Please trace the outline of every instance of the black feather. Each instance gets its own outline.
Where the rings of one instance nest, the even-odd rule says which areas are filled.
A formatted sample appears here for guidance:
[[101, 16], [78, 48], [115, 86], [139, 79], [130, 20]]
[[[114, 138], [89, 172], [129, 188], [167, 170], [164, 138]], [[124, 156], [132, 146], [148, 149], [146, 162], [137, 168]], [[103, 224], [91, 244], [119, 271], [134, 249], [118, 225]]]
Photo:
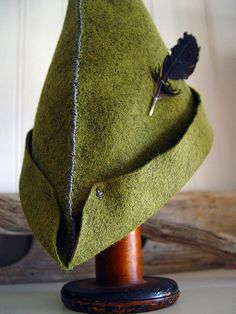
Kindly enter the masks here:
[[157, 67], [153, 76], [156, 82], [156, 86], [152, 104], [149, 114], [151, 116], [155, 108], [157, 101], [164, 96], [172, 96], [179, 95], [180, 91], [173, 88], [169, 82], [168, 79], [176, 80], [187, 79], [193, 72], [196, 66], [196, 64], [199, 58], [199, 53], [200, 49], [194, 36], [185, 32], [183, 38], [179, 38], [177, 43], [171, 50], [171, 54], [168, 54], [164, 60], [162, 68], [162, 72], [160, 66]]
[[177, 44], [171, 50], [171, 54], [166, 57], [163, 64], [162, 78], [165, 82], [168, 78], [174, 80], [187, 79], [193, 72], [195, 68], [197, 62], [199, 58], [199, 53], [200, 49], [197, 44], [196, 38], [192, 35], [185, 32], [183, 38], [179, 39]]

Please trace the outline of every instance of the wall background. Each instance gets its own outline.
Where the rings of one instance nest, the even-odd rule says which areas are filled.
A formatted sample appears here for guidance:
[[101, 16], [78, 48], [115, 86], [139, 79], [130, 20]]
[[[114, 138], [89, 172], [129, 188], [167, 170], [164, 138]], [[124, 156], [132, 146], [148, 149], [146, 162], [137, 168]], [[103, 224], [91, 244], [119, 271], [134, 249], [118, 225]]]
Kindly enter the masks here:
[[[211, 153], [203, 165], [187, 185], [184, 190], [236, 190], [236, 129], [235, 125], [236, 111], [234, 96], [236, 89], [235, 79], [236, 73], [236, 0], [217, 1], [211, 0], [144, 0], [144, 1], [168, 47], [172, 47], [185, 30], [194, 34], [202, 48], [200, 60], [195, 72], [189, 83], [197, 88], [202, 94], [209, 117], [215, 132], [215, 141]], [[0, 192], [17, 192], [19, 176], [22, 162], [25, 136], [27, 131], [32, 127], [38, 101], [43, 84], [61, 29], [68, 0], [0, 0], [0, 111]]]

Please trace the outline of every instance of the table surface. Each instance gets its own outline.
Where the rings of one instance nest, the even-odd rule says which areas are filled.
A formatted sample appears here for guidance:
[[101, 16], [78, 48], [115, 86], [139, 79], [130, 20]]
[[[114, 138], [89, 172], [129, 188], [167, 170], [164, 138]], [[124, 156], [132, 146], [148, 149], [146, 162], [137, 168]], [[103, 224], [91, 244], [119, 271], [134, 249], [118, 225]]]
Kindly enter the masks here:
[[[177, 281], [181, 291], [180, 297], [176, 304], [168, 308], [158, 311], [149, 313], [170, 314], [236, 314], [236, 270], [213, 270], [209, 271], [203, 271], [164, 275]], [[64, 283], [50, 283], [46, 284], [29, 284], [0, 286], [0, 314], [68, 314], [72, 312], [64, 308], [60, 300], [60, 289]]]

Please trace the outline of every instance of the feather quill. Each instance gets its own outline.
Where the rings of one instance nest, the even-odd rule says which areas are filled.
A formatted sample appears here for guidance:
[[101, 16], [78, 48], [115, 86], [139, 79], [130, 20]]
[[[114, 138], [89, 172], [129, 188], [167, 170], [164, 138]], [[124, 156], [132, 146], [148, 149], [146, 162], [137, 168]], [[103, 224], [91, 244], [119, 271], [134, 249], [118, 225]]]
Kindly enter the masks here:
[[194, 36], [185, 32], [183, 38], [179, 38], [177, 44], [171, 49], [171, 53], [166, 56], [163, 63], [162, 70], [158, 67], [155, 71], [153, 76], [156, 82], [156, 86], [152, 103], [149, 114], [151, 117], [153, 113], [158, 100], [166, 96], [174, 96], [179, 94], [180, 90], [177, 90], [171, 87], [171, 85], [168, 80], [180, 80], [187, 79], [193, 72], [196, 66], [197, 61], [198, 63], [200, 49]]

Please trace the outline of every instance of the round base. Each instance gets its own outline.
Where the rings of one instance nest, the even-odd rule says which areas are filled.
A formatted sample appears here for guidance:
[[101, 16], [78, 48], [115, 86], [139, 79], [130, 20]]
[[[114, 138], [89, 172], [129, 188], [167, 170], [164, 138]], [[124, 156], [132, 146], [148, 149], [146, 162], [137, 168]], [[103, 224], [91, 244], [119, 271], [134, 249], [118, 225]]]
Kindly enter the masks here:
[[159, 277], [145, 277], [143, 282], [144, 283], [121, 287], [109, 287], [98, 285], [94, 279], [89, 279], [70, 282], [63, 286], [61, 293], [62, 301], [67, 308], [77, 312], [88, 313], [138, 313], [152, 311], [167, 307], [175, 303], [179, 296], [179, 291], [177, 283], [171, 279]]

